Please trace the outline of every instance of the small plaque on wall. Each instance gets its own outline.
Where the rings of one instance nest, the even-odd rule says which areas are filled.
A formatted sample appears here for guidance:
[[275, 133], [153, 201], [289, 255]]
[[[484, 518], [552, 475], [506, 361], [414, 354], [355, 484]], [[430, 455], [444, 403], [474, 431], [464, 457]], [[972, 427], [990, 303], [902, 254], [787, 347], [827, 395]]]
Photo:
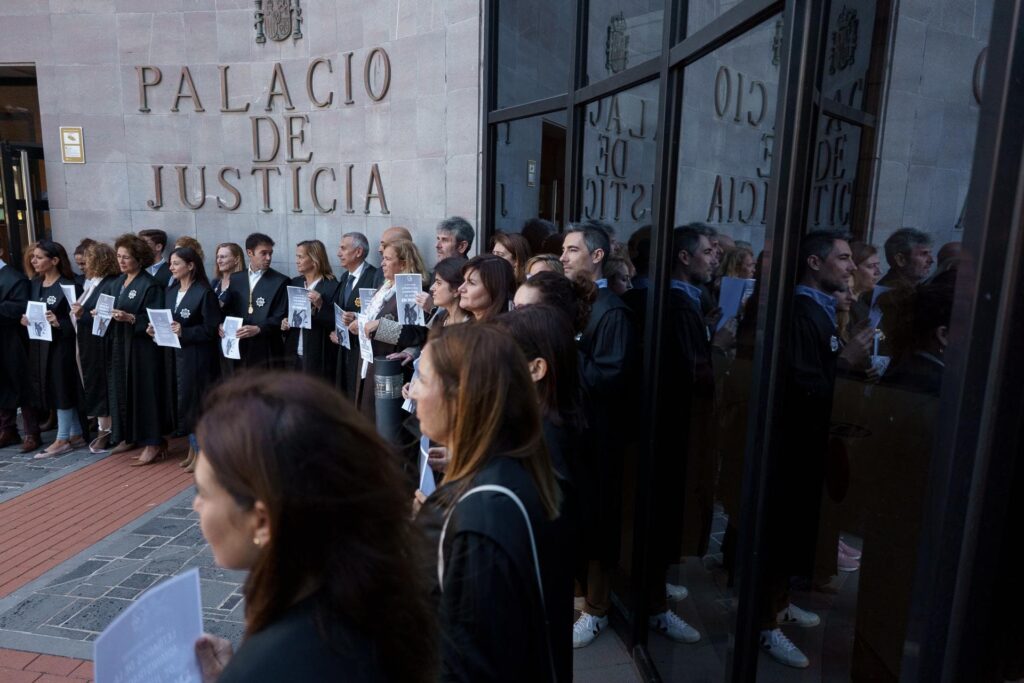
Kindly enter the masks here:
[[527, 187], [534, 187], [536, 184], [536, 160], [527, 160]]
[[69, 127], [61, 126], [60, 130], [62, 161], [69, 164], [85, 164], [83, 129], [80, 127]]

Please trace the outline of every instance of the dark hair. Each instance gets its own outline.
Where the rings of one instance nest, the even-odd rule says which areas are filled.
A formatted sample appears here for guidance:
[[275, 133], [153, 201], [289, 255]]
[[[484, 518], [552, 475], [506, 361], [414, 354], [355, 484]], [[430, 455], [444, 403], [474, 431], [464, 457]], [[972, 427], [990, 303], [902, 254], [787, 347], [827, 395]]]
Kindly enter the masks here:
[[560, 256], [562, 252], [562, 246], [564, 241], [565, 233], [557, 232], [549, 236], [544, 241], [540, 253], [551, 254], [558, 256]]
[[147, 238], [157, 244], [161, 245], [161, 251], [167, 247], [168, 243], [168, 235], [164, 230], [156, 229], [145, 229], [138, 232], [138, 236], [142, 238]]
[[467, 252], [472, 245], [475, 235], [474, 229], [466, 219], [458, 216], [453, 216], [445, 219], [440, 222], [437, 227], [437, 231], [453, 234], [455, 239], [456, 245], [463, 241], [467, 243]]
[[514, 295], [516, 288], [515, 272], [510, 264], [504, 259], [493, 255], [477, 255], [463, 264], [462, 273], [464, 279], [469, 271], [474, 270], [479, 274], [481, 282], [491, 297], [491, 306], [480, 319], [486, 320], [508, 310], [509, 303]]
[[141, 269], [145, 269], [155, 262], [155, 255], [147, 242], [144, 241], [140, 236], [130, 233], [126, 233], [117, 238], [114, 245], [115, 249], [125, 248], [129, 253], [139, 264]]
[[436, 264], [434, 272], [435, 276], [440, 278], [450, 286], [453, 290], [458, 288], [463, 282], [463, 269], [468, 260], [464, 257], [460, 256], [444, 258]]
[[491, 241], [491, 246], [492, 252], [495, 244], [501, 244], [505, 249], [511, 253], [515, 262], [513, 266], [517, 282], [521, 283], [526, 277], [525, 269], [527, 261], [531, 258], [531, 252], [530, 245], [522, 235], [514, 233], [507, 233], [499, 231], [494, 236]]
[[884, 249], [887, 262], [891, 268], [896, 266], [896, 256], [900, 254], [909, 254], [915, 247], [931, 245], [933, 239], [926, 233], [915, 228], [905, 227], [894, 232], [884, 243]]
[[627, 242], [628, 253], [631, 261], [636, 269], [638, 275], [647, 275], [649, 271], [649, 263], [651, 239], [651, 225], [643, 225], [631, 234]]
[[538, 254], [543, 253], [543, 248], [545, 240], [557, 231], [554, 224], [549, 221], [538, 218], [531, 218], [524, 223], [521, 229], [521, 234], [527, 241], [533, 254]]
[[673, 229], [672, 263], [674, 268], [680, 251], [685, 251], [691, 255], [695, 255], [699, 247], [701, 237], [708, 237], [708, 234], [695, 227], [692, 224], [684, 227], [677, 227]]
[[429, 352], [433, 367], [443, 385], [443, 398], [449, 423], [446, 442], [451, 458], [444, 480], [445, 484], [456, 482], [442, 497], [443, 506], [451, 506], [470, 484], [474, 476], [494, 457], [501, 455], [520, 459], [534, 483], [541, 503], [552, 520], [559, 515], [561, 496], [549, 455], [543, 441], [539, 406], [525, 357], [509, 336], [495, 325], [455, 325], [442, 328], [427, 344], [424, 353]]
[[566, 231], [566, 234], [575, 233], [582, 233], [588, 252], [592, 253], [598, 249], [603, 250], [603, 256], [600, 262], [603, 264], [604, 259], [611, 255], [611, 235], [613, 233], [610, 227], [598, 221], [590, 220], [579, 224], [573, 225]]
[[90, 238], [83, 238], [80, 242], [76, 247], [73, 252], [73, 256], [85, 255], [86, 249], [96, 243], [96, 241]]
[[893, 292], [892, 299], [896, 308], [896, 319], [900, 322], [892, 329], [891, 336], [894, 364], [906, 358], [916, 351], [925, 349], [939, 326], [950, 326], [955, 286], [955, 272], [953, 275], [917, 285], [913, 290]]
[[193, 281], [198, 284], [209, 287], [209, 279], [207, 276], [202, 258], [194, 248], [190, 247], [180, 247], [175, 249], [171, 252], [171, 256], [176, 256], [183, 261], [194, 266], [193, 275]]
[[537, 289], [541, 294], [543, 304], [550, 305], [562, 312], [571, 324], [575, 333], [582, 333], [588, 324], [593, 303], [597, 295], [597, 289], [594, 282], [584, 277], [570, 278], [545, 270], [531, 277], [523, 286]]
[[568, 319], [563, 312], [553, 306], [542, 304], [517, 309], [498, 317], [495, 322], [500, 327], [506, 330], [519, 347], [528, 361], [543, 357], [548, 367], [546, 376], [539, 382], [535, 383], [542, 412], [555, 425], [564, 425], [576, 431], [583, 429], [578, 361], [578, 353], [574, 337], [575, 333]]
[[805, 234], [801, 239], [798, 257], [797, 272], [797, 280], [803, 279], [808, 267], [807, 261], [812, 256], [816, 256], [823, 261], [831, 254], [837, 241], [849, 241], [851, 238], [849, 234], [841, 231], [833, 230], [816, 230]]
[[34, 248], [44, 251], [50, 259], [55, 258], [59, 259], [57, 266], [57, 270], [62, 278], [70, 279], [74, 279], [74, 273], [71, 267], [69, 258], [65, 249], [61, 244], [47, 239], [42, 239], [35, 243]]
[[265, 234], [256, 232], [249, 235], [245, 241], [245, 247], [246, 251], [254, 251], [259, 246], [265, 244], [274, 247], [275, 243], [271, 237]]
[[393, 452], [354, 406], [324, 382], [300, 373], [265, 372], [236, 375], [210, 391], [196, 431], [201, 451], [218, 481], [243, 509], [251, 509], [257, 500], [267, 507], [272, 538], [263, 547], [244, 585], [247, 636], [258, 633], [280, 619], [311, 584], [321, 595], [315, 614], [321, 636], [327, 638], [327, 625], [342, 618], [367, 639], [387, 680], [435, 681], [438, 653], [437, 632], [419, 559], [421, 543], [410, 520], [408, 496]]

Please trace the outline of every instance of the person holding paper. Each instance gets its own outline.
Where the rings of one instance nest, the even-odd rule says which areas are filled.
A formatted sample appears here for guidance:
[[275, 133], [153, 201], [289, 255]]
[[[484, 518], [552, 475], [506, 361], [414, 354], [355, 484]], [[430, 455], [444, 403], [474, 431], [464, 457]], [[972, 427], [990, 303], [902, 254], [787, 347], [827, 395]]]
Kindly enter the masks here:
[[320, 240], [307, 240], [296, 244], [296, 270], [301, 274], [290, 281], [291, 287], [306, 289], [311, 311], [311, 329], [294, 328], [286, 316], [281, 322], [281, 330], [286, 332], [285, 347], [287, 368], [304, 371], [322, 378], [330, 383], [334, 383], [337, 364], [337, 346], [330, 341], [331, 334], [335, 331], [333, 302], [337, 297], [338, 282], [331, 269], [325, 245]]
[[111, 337], [111, 363], [108, 369], [108, 396], [112, 419], [111, 443], [118, 443], [111, 453], [122, 453], [142, 446], [143, 450], [134, 466], [150, 464], [166, 456], [167, 448], [163, 435], [170, 431], [172, 394], [167, 382], [164, 349], [153, 343], [146, 333], [148, 324], [147, 309], [159, 309], [165, 304], [166, 289], [146, 269], [153, 261], [153, 252], [142, 238], [129, 233], [118, 238], [115, 243], [118, 264], [121, 274], [113, 285], [116, 298], [107, 336]]
[[111, 432], [111, 421], [108, 397], [107, 374], [111, 359], [112, 347], [112, 335], [97, 336], [93, 333], [94, 311], [102, 294], [112, 296], [116, 294], [114, 286], [119, 274], [115, 250], [106, 243], [97, 242], [86, 248], [84, 270], [86, 278], [84, 291], [78, 302], [72, 305], [72, 313], [78, 320], [77, 341], [85, 394], [84, 411], [87, 416], [97, 418], [98, 434], [90, 445], [90, 450], [95, 453], [103, 452], [108, 446]]
[[38, 424], [30, 418], [25, 419], [24, 441], [20, 438], [16, 419], [18, 407], [25, 406], [24, 369], [27, 365], [27, 336], [21, 322], [30, 294], [30, 281], [17, 268], [5, 262], [7, 254], [0, 240], [0, 448], [21, 443], [23, 453], [37, 450], [41, 444]]
[[193, 471], [197, 448], [194, 432], [197, 419], [206, 391], [219, 378], [220, 358], [218, 327], [222, 322], [223, 315], [216, 297], [209, 285], [203, 261], [199, 254], [192, 248], [184, 247], [173, 250], [168, 261], [174, 284], [166, 291], [163, 307], [171, 310], [173, 318], [171, 329], [179, 338], [181, 349], [168, 349], [166, 353], [168, 364], [168, 384], [173, 390], [173, 416], [174, 432], [188, 435], [190, 448], [187, 457], [181, 464], [189, 472]]
[[439, 636], [423, 566], [437, 559], [421, 555], [422, 541], [409, 518], [406, 482], [389, 447], [349, 401], [321, 381], [301, 374], [276, 372], [239, 374], [212, 390], [196, 431], [200, 448], [195, 475], [196, 493], [193, 505], [203, 534], [219, 567], [250, 572], [243, 590], [246, 604], [244, 641], [236, 653], [228, 640], [205, 634], [195, 645], [204, 680], [231, 683], [346, 681], [356, 682], [385, 681], [423, 683], [438, 681]]
[[249, 262], [246, 271], [231, 274], [228, 303], [222, 308], [226, 316], [239, 317], [243, 322], [237, 333], [241, 359], [236, 365], [245, 368], [266, 368], [277, 367], [284, 360], [284, 345], [280, 325], [288, 310], [286, 289], [288, 282], [287, 276], [271, 268], [274, 246], [273, 238], [261, 233], [253, 233], [247, 237], [245, 244], [246, 254]]
[[[346, 327], [352, 324], [359, 309], [359, 292], [361, 288], [369, 288], [376, 278], [377, 268], [366, 261], [370, 244], [364, 234], [357, 232], [343, 234], [337, 253], [340, 262], [345, 271], [339, 278], [339, 284], [334, 302], [343, 310], [342, 321]], [[349, 336], [347, 347], [339, 340], [337, 331], [331, 335], [331, 341], [340, 346], [337, 355], [335, 374], [335, 386], [346, 395], [353, 399], [358, 381], [361, 367], [357, 339], [344, 329], [341, 333]]]
[[430, 539], [429, 553], [438, 559], [427, 572], [440, 590], [442, 681], [490, 681], [499, 678], [510, 681], [571, 681], [572, 654], [568, 637], [571, 621], [568, 605], [572, 592], [572, 531], [563, 515], [562, 493], [543, 439], [540, 409], [527, 361], [508, 334], [494, 325], [466, 324], [445, 328], [427, 344], [419, 361], [419, 376], [410, 389], [423, 434], [446, 447], [450, 457], [441, 486], [427, 499], [416, 516]]
[[[395, 352], [403, 327], [397, 320], [398, 314], [395, 280], [396, 274], [413, 273], [425, 279], [425, 267], [418, 250], [411, 241], [402, 239], [386, 243], [380, 267], [386, 280], [370, 302], [363, 302], [363, 313], [367, 318], [365, 332], [372, 342], [374, 356], [385, 356]], [[360, 409], [372, 420], [375, 416], [374, 376], [372, 363], [364, 363], [362, 369], [366, 372], [357, 385], [355, 400]], [[358, 335], [358, 320], [350, 325], [349, 331]]]

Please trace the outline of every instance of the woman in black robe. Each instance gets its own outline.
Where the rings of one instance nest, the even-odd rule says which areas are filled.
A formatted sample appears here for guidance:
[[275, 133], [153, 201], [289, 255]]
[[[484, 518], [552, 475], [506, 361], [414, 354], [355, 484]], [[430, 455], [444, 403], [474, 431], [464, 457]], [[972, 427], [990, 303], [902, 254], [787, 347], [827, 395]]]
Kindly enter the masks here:
[[325, 246], [318, 240], [308, 240], [299, 243], [296, 248], [296, 269], [300, 274], [289, 282], [289, 286], [307, 289], [312, 311], [311, 330], [293, 325], [289, 315], [282, 318], [281, 329], [286, 333], [285, 348], [287, 368], [303, 371], [334, 384], [337, 361], [337, 346], [331, 342], [330, 336], [335, 329], [333, 303], [337, 294], [338, 283], [331, 270]]
[[92, 453], [101, 453], [106, 449], [110, 438], [111, 424], [106, 375], [110, 361], [112, 346], [112, 337], [106, 334], [100, 335], [93, 334], [94, 318], [91, 312], [96, 308], [101, 294], [116, 295], [114, 288], [119, 272], [116, 255], [112, 247], [104, 243], [94, 243], [86, 247], [84, 271], [86, 278], [81, 302], [72, 305], [72, 313], [78, 320], [78, 349], [84, 385], [84, 399], [83, 411], [87, 416], [97, 418], [98, 434], [90, 445]]
[[[70, 314], [72, 301], [67, 299], [62, 286], [75, 288], [74, 277], [67, 254], [63, 246], [49, 240], [40, 240], [33, 248], [30, 259], [35, 276], [31, 283], [29, 301], [43, 302], [47, 309], [46, 318], [51, 328], [52, 341], [30, 340], [28, 378], [30, 409], [40, 413], [51, 410], [56, 410], [58, 420], [57, 437], [49, 447], [35, 455], [36, 459], [61, 455], [86, 445], [79, 412], [83, 395], [82, 380], [77, 366], [76, 351], [76, 333]], [[27, 327], [29, 323], [26, 316], [21, 323]]]
[[[192, 473], [198, 448], [194, 433], [199, 411], [207, 390], [219, 377], [219, 342], [218, 327], [224, 319], [216, 296], [209, 285], [202, 259], [196, 251], [188, 246], [174, 249], [169, 259], [169, 267], [175, 283], [166, 291], [164, 308], [172, 310], [172, 330], [179, 338], [181, 349], [166, 349], [168, 386], [173, 390], [173, 423], [176, 432], [189, 435], [189, 456], [180, 464]], [[151, 325], [146, 330], [151, 336], [155, 334]]]
[[442, 680], [568, 681], [572, 679], [571, 631], [572, 559], [570, 530], [562, 513], [562, 498], [552, 464], [542, 440], [541, 415], [526, 359], [508, 334], [494, 325], [456, 325], [445, 329], [428, 343], [420, 359], [418, 379], [411, 390], [423, 434], [447, 447], [450, 458], [442, 485], [426, 501], [417, 518], [426, 531], [441, 529], [427, 555], [436, 559], [427, 570], [438, 583], [442, 641]]
[[112, 337], [111, 363], [107, 373], [108, 391], [112, 421], [112, 442], [120, 442], [111, 453], [125, 452], [140, 446], [144, 447], [136, 465], [147, 465], [166, 456], [167, 444], [163, 437], [170, 425], [171, 392], [166, 382], [164, 350], [145, 334], [148, 324], [147, 309], [161, 308], [165, 303], [165, 288], [144, 269], [153, 263], [153, 253], [146, 242], [135, 235], [125, 233], [116, 242], [118, 264], [122, 274], [114, 283], [116, 298], [108, 336]]

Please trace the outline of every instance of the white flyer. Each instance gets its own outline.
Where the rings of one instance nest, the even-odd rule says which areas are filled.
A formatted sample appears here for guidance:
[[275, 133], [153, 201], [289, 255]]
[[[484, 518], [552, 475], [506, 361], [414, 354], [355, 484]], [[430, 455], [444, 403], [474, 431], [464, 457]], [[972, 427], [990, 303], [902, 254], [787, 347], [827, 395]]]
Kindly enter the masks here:
[[311, 323], [312, 309], [308, 291], [302, 287], [287, 286], [287, 290], [289, 306], [288, 319], [290, 328], [299, 329], [311, 329]]
[[376, 290], [372, 288], [360, 288], [357, 304], [361, 312], [366, 312], [376, 292]]
[[373, 352], [372, 343], [366, 332], [365, 327], [366, 323], [369, 322], [368, 317], [360, 313], [357, 317], [360, 348], [360, 357], [366, 363], [373, 364]]
[[171, 326], [173, 322], [173, 317], [170, 309], [147, 309], [150, 323], [153, 327], [154, 331], [154, 340], [159, 346], [180, 349], [181, 345], [178, 336], [172, 331]]
[[415, 272], [411, 274], [396, 274], [395, 283], [398, 299], [397, 303], [399, 318], [399, 322], [403, 325], [410, 325], [425, 326], [424, 310], [416, 302], [416, 296], [423, 292], [422, 285], [423, 281], [421, 276]]
[[101, 293], [98, 298], [93, 320], [92, 335], [104, 337], [107, 332], [112, 316], [113, 307], [116, 299], [110, 295]]
[[[72, 285], [61, 284], [60, 287], [62, 291], [70, 309], [70, 306], [76, 303], [77, 299], [74, 286]], [[69, 312], [69, 314], [73, 328], [77, 331], [77, 318]]]
[[243, 322], [242, 318], [238, 317], [226, 317], [223, 323], [224, 337], [221, 341], [223, 356], [230, 359], [240, 360], [239, 340], [237, 337], [237, 333]]
[[199, 572], [196, 568], [171, 578], [148, 590], [115, 619], [97, 638], [94, 645], [95, 679], [97, 683], [201, 683], [202, 677], [194, 647], [203, 630]]
[[744, 299], [744, 295], [748, 290], [752, 290], [754, 281], [726, 276], [722, 278], [719, 299], [719, 305], [723, 311], [715, 331], [720, 330], [730, 320], [739, 316]]
[[46, 319], [47, 308], [45, 303], [36, 301], [29, 301], [27, 304], [26, 315], [28, 322], [28, 334], [30, 339], [52, 342], [52, 329], [49, 322]]
[[334, 305], [336, 333], [340, 344], [343, 348], [351, 350], [350, 336], [348, 330], [343, 321], [343, 316], [344, 312], [342, 308], [335, 303]]

